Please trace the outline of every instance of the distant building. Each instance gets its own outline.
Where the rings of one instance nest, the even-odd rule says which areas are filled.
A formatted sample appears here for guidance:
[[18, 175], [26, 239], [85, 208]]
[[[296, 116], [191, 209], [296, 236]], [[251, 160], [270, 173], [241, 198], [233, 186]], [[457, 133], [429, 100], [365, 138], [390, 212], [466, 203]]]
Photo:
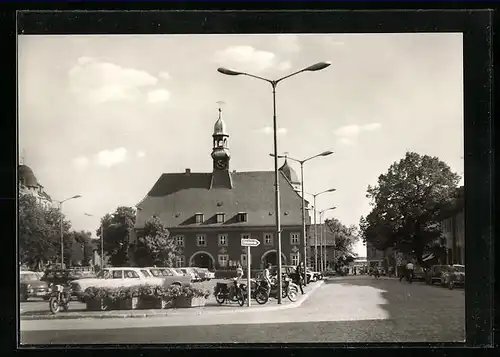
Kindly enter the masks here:
[[52, 200], [50, 196], [44, 191], [44, 187], [39, 183], [31, 168], [25, 165], [19, 165], [18, 172], [19, 195], [27, 194], [32, 196], [36, 198], [37, 202], [41, 205], [46, 208], [52, 207]]
[[464, 211], [464, 188], [462, 185], [457, 191], [457, 199], [453, 208], [445, 214], [444, 218], [441, 222], [441, 227], [446, 247], [446, 260], [447, 264], [465, 264], [465, 227], [464, 220], [465, 222]]
[[[252, 238], [260, 241], [260, 246], [251, 249], [251, 261], [252, 269], [262, 269], [265, 263], [277, 264], [277, 247], [275, 219], [275, 206], [274, 171], [240, 172], [230, 170], [229, 135], [219, 112], [219, 118], [215, 123], [212, 138], [213, 145], [211, 155], [213, 163], [213, 172], [196, 173], [187, 168], [184, 173], [163, 173], [139, 205], [134, 233], [131, 238], [132, 246], [143, 229], [147, 219], [156, 216], [166, 225], [179, 248], [181, 255], [177, 262], [177, 266], [195, 266], [213, 269], [228, 269], [240, 262], [244, 267], [247, 263], [246, 248], [241, 246], [241, 238]], [[286, 161], [279, 171], [281, 219], [282, 264], [298, 264], [303, 247], [301, 209], [301, 198], [297, 191], [297, 175]]]

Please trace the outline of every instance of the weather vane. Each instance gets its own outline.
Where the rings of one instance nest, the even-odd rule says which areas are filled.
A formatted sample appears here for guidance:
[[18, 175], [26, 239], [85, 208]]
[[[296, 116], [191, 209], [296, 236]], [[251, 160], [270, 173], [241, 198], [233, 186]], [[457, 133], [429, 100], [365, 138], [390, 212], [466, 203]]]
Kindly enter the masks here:
[[218, 108], [219, 116], [220, 117], [221, 112], [222, 108], [226, 103], [223, 101], [217, 101], [216, 103], [218, 104]]
[[25, 149], [23, 149], [21, 155], [21, 164], [24, 165], [25, 163], [25, 159], [26, 155], [25, 153]]

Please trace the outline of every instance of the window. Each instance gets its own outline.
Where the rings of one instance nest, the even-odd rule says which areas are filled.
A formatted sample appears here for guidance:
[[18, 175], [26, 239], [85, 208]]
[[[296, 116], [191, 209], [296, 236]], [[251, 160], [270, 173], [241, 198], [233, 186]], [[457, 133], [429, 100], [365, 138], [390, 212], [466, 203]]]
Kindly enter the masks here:
[[245, 254], [241, 254], [240, 259], [241, 264], [244, 268], [247, 264], [247, 255]]
[[247, 222], [247, 213], [243, 212], [239, 212], [241, 213], [238, 213], [238, 222]]
[[222, 254], [224, 255], [218, 255], [218, 260], [220, 268], [221, 267], [227, 267], [229, 258], [230, 257], [226, 254]]
[[267, 245], [273, 245], [273, 237], [272, 233], [264, 233], [264, 244]]
[[206, 242], [205, 235], [197, 235], [197, 246], [206, 246]]
[[146, 270], [140, 270], [142, 274], [146, 277], [150, 277], [151, 276], [149, 272]]
[[301, 233], [291, 233], [290, 236], [290, 240], [291, 244], [299, 244], [300, 234]]
[[203, 223], [204, 217], [205, 216], [201, 213], [198, 213], [195, 215], [196, 223]]
[[183, 255], [179, 256], [177, 256], [176, 261], [176, 267], [178, 267], [179, 268], [184, 266], [185, 259]]
[[175, 244], [180, 247], [184, 247], [184, 236], [180, 235], [176, 236], [175, 237]]
[[123, 277], [123, 271], [121, 270], [116, 270], [112, 271], [112, 278], [115, 279], [122, 279]]
[[125, 277], [129, 279], [138, 279], [140, 278], [138, 274], [137, 273], [137, 272], [130, 270], [125, 270], [124, 273], [125, 273]]
[[225, 218], [225, 214], [223, 213], [217, 213], [216, 217], [217, 221], [217, 223], [224, 223], [225, 219], [223, 218]]
[[244, 239], [248, 239], [252, 238], [249, 236], [251, 235], [247, 233], [243, 233], [242, 235], [241, 233], [241, 238]]
[[297, 266], [299, 263], [299, 253], [291, 253], [290, 258], [291, 256], [291, 263], [293, 266]]
[[226, 246], [228, 245], [227, 238], [227, 234], [219, 234], [218, 237], [219, 246]]

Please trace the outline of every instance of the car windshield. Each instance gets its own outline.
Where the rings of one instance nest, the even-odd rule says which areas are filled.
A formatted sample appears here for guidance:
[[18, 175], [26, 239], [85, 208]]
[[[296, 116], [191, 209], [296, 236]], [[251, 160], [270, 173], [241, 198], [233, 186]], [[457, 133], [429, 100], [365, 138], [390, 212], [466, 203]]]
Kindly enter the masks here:
[[27, 274], [21, 274], [20, 279], [22, 281], [35, 281], [40, 280], [38, 276], [39, 275], [29, 273]]

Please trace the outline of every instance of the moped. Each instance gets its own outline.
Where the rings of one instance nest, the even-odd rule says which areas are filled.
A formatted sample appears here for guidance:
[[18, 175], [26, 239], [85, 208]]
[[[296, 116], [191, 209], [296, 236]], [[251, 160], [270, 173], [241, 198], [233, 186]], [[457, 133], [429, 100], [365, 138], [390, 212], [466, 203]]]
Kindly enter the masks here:
[[71, 289], [63, 286], [64, 285], [53, 285], [52, 290], [49, 301], [49, 308], [52, 314], [57, 314], [62, 307], [62, 311], [68, 311], [71, 298]]
[[221, 305], [226, 302], [238, 302], [239, 306], [243, 306], [245, 299], [243, 293], [242, 284], [238, 284], [238, 279], [233, 279], [232, 286], [227, 283], [217, 283], [214, 292], [215, 297], [218, 304]]

